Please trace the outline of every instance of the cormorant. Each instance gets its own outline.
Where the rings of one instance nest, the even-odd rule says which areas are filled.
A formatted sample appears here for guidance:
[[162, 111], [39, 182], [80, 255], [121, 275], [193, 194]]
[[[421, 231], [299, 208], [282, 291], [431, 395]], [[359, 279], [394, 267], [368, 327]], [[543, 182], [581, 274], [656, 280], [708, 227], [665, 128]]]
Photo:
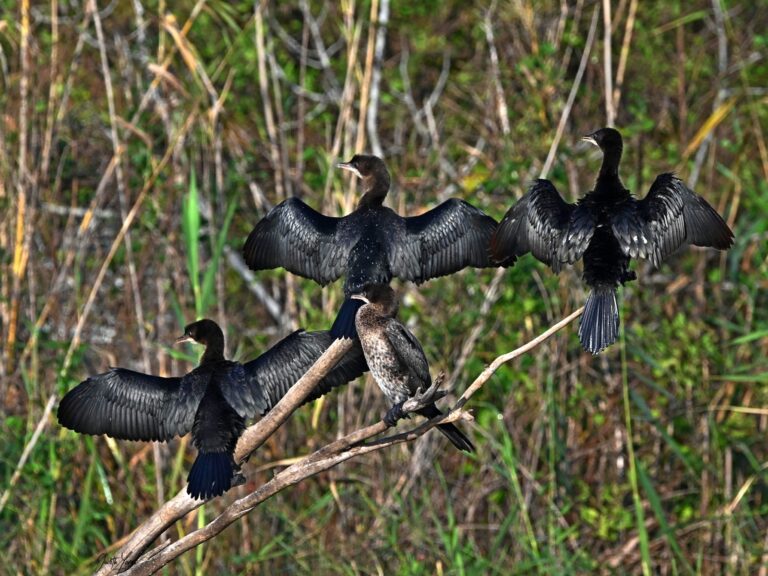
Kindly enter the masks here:
[[[89, 378], [64, 395], [58, 409], [58, 418], [61, 425], [80, 433], [95, 435], [104, 434], [118, 439], [148, 441], [165, 441], [192, 432], [193, 443], [199, 453], [189, 473], [187, 491], [193, 498], [206, 499], [220, 495], [231, 487], [233, 478], [238, 469], [233, 456], [236, 444], [245, 427], [245, 419], [268, 412], [335, 340], [327, 331], [313, 332], [296, 331], [282, 340], [255, 360], [242, 364], [224, 359], [224, 335], [215, 321], [204, 319], [188, 325], [177, 342], [193, 341], [206, 346], [198, 367], [184, 376], [165, 378], [117, 368]], [[333, 388], [356, 378], [367, 369], [361, 348], [357, 344], [318, 385], [305, 402], [315, 399]]]
[[253, 271], [281, 267], [291, 272], [314, 280], [323, 286], [343, 276], [345, 301], [330, 331], [338, 337], [354, 337], [354, 317], [359, 304], [348, 299], [368, 283], [389, 283], [394, 276], [420, 284], [429, 279], [453, 273], [468, 266], [479, 267], [493, 267], [488, 250], [490, 238], [497, 225], [496, 221], [465, 201], [453, 198], [417, 217], [402, 217], [382, 204], [390, 188], [390, 175], [383, 160], [375, 156], [355, 155], [349, 162], [337, 164], [339, 168], [350, 171], [362, 180], [363, 194], [355, 211], [344, 217], [330, 217], [318, 213], [298, 198], [289, 198], [271, 210], [252, 230], [243, 248], [246, 263]]
[[725, 250], [733, 244], [733, 233], [717, 212], [704, 200], [670, 172], [658, 175], [645, 198], [638, 200], [624, 187], [618, 173], [623, 147], [621, 134], [613, 128], [603, 128], [581, 139], [599, 147], [603, 154], [602, 164], [594, 188], [575, 204], [567, 204], [550, 181], [543, 179], [536, 180], [528, 191], [505, 215], [493, 237], [491, 245], [494, 258], [500, 265], [512, 265], [518, 257], [529, 252], [558, 273], [564, 263], [572, 264], [582, 257], [584, 262], [583, 279], [591, 289], [579, 329], [579, 338], [584, 349], [595, 354], [615, 342], [618, 336], [619, 320], [616, 292], [618, 285], [636, 279], [636, 274], [629, 269], [630, 258], [644, 258], [656, 266], [685, 243]]
[[[432, 382], [426, 357], [421, 345], [414, 335], [401, 323], [395, 319], [398, 309], [398, 301], [392, 288], [386, 284], [369, 284], [360, 293], [354, 294], [350, 298], [364, 302], [355, 315], [357, 331], [371, 373], [392, 406], [383, 419], [388, 425], [393, 427], [404, 415], [402, 408], [404, 402], [421, 391], [427, 390]], [[458, 449], [473, 453], [474, 447], [469, 438], [451, 423], [436, 426]], [[429, 419], [443, 414], [433, 402], [416, 412]]]

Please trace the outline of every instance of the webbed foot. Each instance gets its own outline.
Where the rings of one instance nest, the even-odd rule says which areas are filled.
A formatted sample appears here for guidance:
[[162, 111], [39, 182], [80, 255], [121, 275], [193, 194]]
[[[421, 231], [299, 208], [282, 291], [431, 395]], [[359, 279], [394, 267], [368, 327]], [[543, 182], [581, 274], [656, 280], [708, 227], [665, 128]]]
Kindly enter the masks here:
[[393, 427], [397, 425], [397, 421], [405, 417], [406, 415], [403, 411], [403, 402], [400, 402], [393, 405], [388, 411], [385, 415], [383, 419], [385, 423], [388, 427]]

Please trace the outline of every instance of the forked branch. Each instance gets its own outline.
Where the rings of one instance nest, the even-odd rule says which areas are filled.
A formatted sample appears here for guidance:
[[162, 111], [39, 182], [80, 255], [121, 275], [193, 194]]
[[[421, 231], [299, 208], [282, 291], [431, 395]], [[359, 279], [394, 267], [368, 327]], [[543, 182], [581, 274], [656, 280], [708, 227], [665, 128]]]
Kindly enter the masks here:
[[[353, 458], [418, 438], [436, 425], [461, 419], [471, 420], [471, 415], [463, 410], [470, 397], [483, 387], [499, 367], [536, 347], [579, 317], [584, 312], [582, 307], [538, 336], [515, 350], [497, 357], [471, 384], [449, 412], [402, 433], [367, 442], [372, 438], [385, 432], [388, 426], [382, 421], [351, 433], [323, 447], [288, 467], [249, 494], [234, 501], [207, 525], [166, 546], [161, 545], [139, 557], [152, 541], [158, 537], [165, 529], [201, 504], [182, 491], [142, 524], [113, 559], [99, 570], [98, 575], [118, 574], [137, 575], [152, 574], [185, 552], [216, 536], [234, 522], [274, 495], [289, 487]], [[302, 402], [318, 382], [338, 361], [352, 345], [350, 340], [337, 340], [266, 417], [247, 430], [241, 438], [236, 451], [236, 458], [240, 460], [245, 458], [263, 443]], [[431, 387], [405, 403], [402, 409], [406, 412], [416, 411], [445, 394], [438, 389], [444, 379], [441, 373]]]

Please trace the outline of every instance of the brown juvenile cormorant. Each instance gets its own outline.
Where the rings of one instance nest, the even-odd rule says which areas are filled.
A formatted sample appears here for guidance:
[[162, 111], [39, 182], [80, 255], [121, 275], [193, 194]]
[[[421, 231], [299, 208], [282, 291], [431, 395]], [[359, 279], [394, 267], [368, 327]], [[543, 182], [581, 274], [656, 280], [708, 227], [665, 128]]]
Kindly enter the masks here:
[[[383, 419], [388, 425], [393, 427], [403, 415], [402, 407], [404, 402], [421, 391], [426, 391], [432, 382], [426, 357], [421, 345], [412, 333], [394, 317], [398, 310], [398, 302], [393, 290], [387, 284], [369, 284], [361, 292], [350, 297], [363, 302], [356, 314], [357, 332], [371, 373], [392, 406]], [[458, 449], [473, 453], [474, 447], [468, 437], [452, 423], [436, 426]], [[429, 419], [443, 414], [433, 402], [416, 412]]]
[[353, 337], [355, 312], [360, 304], [349, 300], [349, 296], [370, 283], [389, 283], [393, 277], [420, 283], [433, 278], [453, 273], [468, 266], [479, 267], [493, 266], [488, 251], [489, 242], [496, 225], [496, 221], [463, 200], [450, 199], [420, 216], [402, 217], [382, 204], [390, 188], [390, 175], [384, 162], [376, 156], [356, 155], [348, 162], [338, 164], [339, 168], [350, 171], [362, 180], [363, 194], [355, 211], [341, 218], [322, 215], [297, 198], [289, 198], [270, 211], [250, 233], [243, 250], [246, 263], [253, 271], [281, 267], [291, 272], [314, 280], [323, 286], [345, 275], [344, 292], [346, 299], [330, 332], [339, 337]]
[[623, 147], [621, 134], [613, 128], [603, 128], [582, 139], [599, 147], [603, 154], [603, 161], [594, 189], [574, 204], [565, 203], [550, 180], [538, 179], [528, 191], [505, 215], [492, 239], [492, 252], [499, 265], [512, 265], [519, 256], [529, 252], [558, 273], [563, 263], [572, 264], [583, 257], [584, 267], [583, 279], [591, 289], [580, 324], [579, 337], [584, 349], [595, 354], [615, 342], [618, 336], [619, 320], [616, 292], [618, 285], [636, 279], [636, 274], [629, 269], [630, 258], [644, 258], [656, 266], [683, 245], [690, 244], [725, 250], [733, 244], [733, 234], [721, 217], [703, 198], [697, 195], [670, 172], [658, 175], [645, 198], [638, 200], [624, 187], [618, 173]]
[[[89, 378], [67, 393], [61, 401], [58, 411], [59, 423], [79, 433], [96, 435], [103, 434], [119, 439], [147, 441], [167, 441], [190, 432], [199, 454], [189, 473], [187, 491], [194, 498], [207, 499], [221, 494], [230, 488], [238, 468], [233, 457], [236, 444], [245, 427], [245, 419], [266, 413], [311, 366], [335, 339], [329, 333], [296, 331], [282, 340], [255, 360], [242, 364], [224, 359], [224, 336], [219, 326], [211, 320], [205, 319], [188, 325], [177, 342], [193, 341], [207, 346], [198, 367], [184, 376], [165, 378], [117, 368]], [[318, 385], [305, 402], [315, 399], [333, 388], [356, 378], [367, 369], [361, 348], [357, 344]]]

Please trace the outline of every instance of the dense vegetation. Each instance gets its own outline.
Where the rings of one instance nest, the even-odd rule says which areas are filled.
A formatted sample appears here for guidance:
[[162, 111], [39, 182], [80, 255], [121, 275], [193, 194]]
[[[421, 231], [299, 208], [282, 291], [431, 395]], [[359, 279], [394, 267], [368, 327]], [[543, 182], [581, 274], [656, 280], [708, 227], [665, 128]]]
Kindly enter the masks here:
[[[51, 402], [84, 378], [113, 364], [161, 374], [184, 373], [197, 352], [169, 347], [186, 322], [207, 314], [227, 326], [229, 356], [248, 360], [294, 327], [327, 328], [342, 296], [339, 284], [324, 289], [281, 271], [246, 274], [237, 255], [247, 233], [268, 207], [294, 194], [327, 213], [347, 213], [356, 201], [355, 185], [333, 165], [360, 150], [381, 153], [395, 176], [389, 205], [412, 215], [449, 196], [463, 197], [499, 218], [542, 170], [572, 199], [589, 190], [599, 165], [596, 155], [578, 145], [578, 137], [606, 124], [611, 113], [625, 137], [624, 184], [642, 196], [658, 172], [674, 169], [725, 216], [737, 238], [728, 254], [687, 248], [657, 269], [637, 264], [639, 279], [623, 290], [621, 343], [596, 358], [581, 351], [574, 326], [501, 370], [474, 400], [476, 458], [452, 450], [438, 434], [354, 461], [283, 492], [214, 540], [171, 566], [170, 573], [415, 574], [605, 573], [768, 574], [768, 484], [766, 480], [768, 409], [768, 140], [768, 6], [764, 0], [571, 2], [495, 1], [470, 7], [459, 1], [225, 2], [100, 2], [35, 3], [0, 0], [0, 333], [3, 342], [0, 388], [0, 573], [90, 573], [143, 518], [182, 487], [193, 456], [186, 440], [157, 446], [78, 436], [57, 426]], [[459, 392], [496, 356], [520, 345], [584, 303], [578, 268], [557, 276], [528, 256], [506, 272], [470, 270], [420, 286], [396, 285], [404, 298], [400, 316], [424, 344], [434, 374], [443, 369]], [[385, 402], [373, 383], [362, 380], [298, 412], [246, 466], [243, 493], [259, 485], [288, 461], [384, 414]], [[185, 534], [223, 505], [216, 500], [171, 531]], [[376, 25], [387, 7], [388, 24]]]

